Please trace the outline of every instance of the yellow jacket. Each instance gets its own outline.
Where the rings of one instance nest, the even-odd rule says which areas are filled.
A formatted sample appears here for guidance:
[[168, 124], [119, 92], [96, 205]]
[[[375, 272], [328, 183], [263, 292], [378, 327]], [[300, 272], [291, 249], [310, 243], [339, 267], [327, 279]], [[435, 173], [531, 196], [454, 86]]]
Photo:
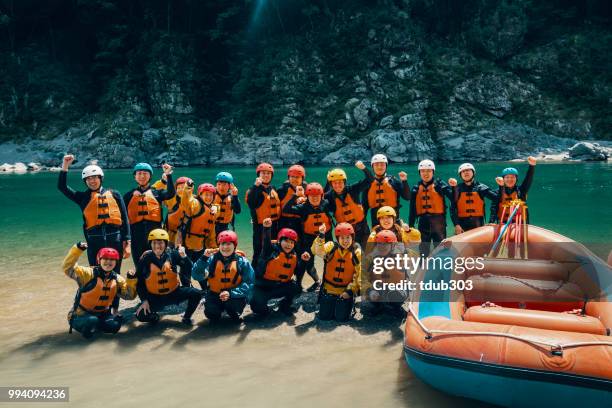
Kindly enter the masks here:
[[[186, 216], [191, 217], [196, 214], [201, 210], [201, 203], [194, 197], [192, 188], [184, 188], [180, 194], [180, 204], [181, 208], [185, 211]], [[205, 239], [203, 246], [203, 248], [214, 248], [217, 246], [216, 241], [216, 233], [214, 227]], [[211, 205], [211, 209], [213, 206], [216, 210], [214, 217], [215, 221], [219, 214], [219, 207], [215, 205]], [[185, 237], [182, 237], [183, 244], [184, 246]]]
[[[94, 278], [94, 268], [89, 266], [81, 266], [76, 262], [84, 251], [73, 245], [70, 249], [62, 264], [62, 268], [66, 276], [76, 281], [80, 289]], [[135, 298], [137, 293], [136, 290], [137, 278], [129, 279], [131, 278], [125, 279], [121, 275], [117, 275], [117, 293], [122, 299], [131, 300]], [[79, 316], [87, 312], [78, 307], [75, 313]]]
[[[355, 266], [355, 272], [353, 276], [353, 281], [345, 288], [338, 287], [331, 285], [323, 280], [323, 287], [328, 294], [339, 295], [346, 291], [351, 291], [354, 297], [358, 296], [360, 292], [361, 274], [361, 264], [362, 255], [361, 250], [358, 246], [355, 250], [355, 254], [357, 258], [357, 262]], [[314, 241], [311, 247], [311, 250], [313, 254], [324, 259], [331, 252], [334, 247], [334, 241], [325, 242], [324, 238], [317, 237]], [[338, 245], [338, 251], [340, 251], [340, 255], [345, 255], [349, 250], [344, 249]]]

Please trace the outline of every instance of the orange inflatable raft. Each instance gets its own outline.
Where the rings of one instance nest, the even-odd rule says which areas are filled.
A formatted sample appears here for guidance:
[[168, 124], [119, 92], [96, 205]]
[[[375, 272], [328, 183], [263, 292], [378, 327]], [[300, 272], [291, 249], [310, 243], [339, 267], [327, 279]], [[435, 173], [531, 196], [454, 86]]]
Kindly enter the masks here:
[[[434, 251], [430, 258], [453, 259], [482, 257], [478, 268], [457, 271], [457, 267], [436, 267], [418, 271], [416, 281], [439, 283], [455, 281], [455, 287], [463, 290], [418, 290], [412, 293], [405, 330], [405, 358], [412, 371], [425, 382], [448, 393], [505, 406], [546, 406], [563, 407], [612, 405], [612, 271], [608, 265], [582, 245], [552, 231], [530, 225], [526, 229], [529, 244], [511, 249], [505, 258], [487, 257], [499, 231], [499, 226], [484, 226], [446, 240]], [[513, 236], [507, 242], [514, 242]]]

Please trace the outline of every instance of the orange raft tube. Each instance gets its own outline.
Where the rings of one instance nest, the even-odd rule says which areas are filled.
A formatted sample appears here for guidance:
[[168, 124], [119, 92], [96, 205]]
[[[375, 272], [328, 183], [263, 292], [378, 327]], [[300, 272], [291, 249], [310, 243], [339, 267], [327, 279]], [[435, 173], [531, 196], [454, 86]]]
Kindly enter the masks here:
[[597, 406], [612, 401], [612, 269], [581, 244], [548, 230], [528, 225], [528, 257], [521, 258], [518, 250], [509, 258], [486, 258], [499, 231], [497, 226], [484, 226], [447, 239], [432, 253], [431, 258], [483, 257], [481, 267], [458, 273], [458, 267], [435, 267], [418, 271], [415, 280], [425, 282], [462, 281], [461, 290], [433, 291], [418, 290], [412, 293], [405, 330], [405, 358], [412, 371], [425, 382], [448, 393], [504, 406], [534, 406], [574, 407], [580, 404]]

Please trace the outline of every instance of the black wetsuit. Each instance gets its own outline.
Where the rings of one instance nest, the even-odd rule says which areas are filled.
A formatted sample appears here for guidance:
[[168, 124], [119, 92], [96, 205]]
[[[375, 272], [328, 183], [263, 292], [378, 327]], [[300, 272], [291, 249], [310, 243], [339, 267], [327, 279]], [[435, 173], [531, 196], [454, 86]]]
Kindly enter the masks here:
[[[503, 186], [499, 187], [496, 200], [492, 201], [491, 206], [491, 218], [490, 222], [495, 223], [499, 222], [498, 217], [499, 206], [503, 203], [500, 202], [504, 192], [508, 195], [513, 194], [511, 193], [516, 192], [519, 199], [526, 202], [527, 198], [528, 192], [532, 184], [535, 168], [535, 166], [530, 165], [524, 179], [520, 186], [516, 185], [512, 188], [510, 188]], [[527, 209], [527, 218], [526, 222], [529, 223], [529, 212]]]
[[[453, 188], [453, 198], [451, 201], [451, 220], [455, 226], [460, 225], [463, 230], [466, 231], [485, 225], [485, 216], [478, 216], [460, 217], [458, 214], [458, 209], [457, 205], [461, 193], [465, 193], [478, 194], [483, 201], [486, 197], [493, 201], [497, 200], [497, 192], [493, 191], [490, 187], [477, 181], [474, 181], [469, 185], [463, 182]], [[485, 214], [485, 207], [483, 203], [482, 213]]]
[[[93, 266], [97, 265], [96, 255], [101, 248], [108, 247], [116, 249], [120, 255], [115, 271], [120, 274], [121, 263], [123, 252], [123, 243], [130, 240], [130, 227], [128, 219], [126, 207], [122, 197], [118, 191], [110, 190], [120, 209], [122, 224], [121, 226], [111, 225], [104, 224], [87, 229], [84, 216], [83, 230], [84, 236], [88, 245], [87, 254], [89, 264]], [[59, 174], [58, 184], [58, 188], [65, 196], [78, 205], [82, 212], [85, 210], [91, 199], [92, 190], [82, 191], [75, 191], [67, 185], [67, 171], [62, 170]], [[101, 187], [99, 192], [102, 193], [108, 190]]]
[[300, 258], [300, 256], [295, 249], [290, 253], [297, 258], [297, 263], [294, 272], [295, 279], [288, 282], [284, 282], [266, 279], [264, 275], [269, 261], [282, 251], [280, 244], [272, 244], [270, 232], [270, 228], [264, 228], [264, 243], [261, 255], [261, 259], [255, 272], [255, 280], [250, 305], [253, 312], [264, 315], [270, 312], [267, 304], [269, 300], [281, 298], [280, 307], [286, 309], [291, 306], [293, 300], [301, 291], [301, 287], [298, 286], [297, 281], [303, 276], [305, 264]]
[[[361, 195], [369, 187], [373, 177], [369, 170], [366, 167], [363, 171], [365, 177], [360, 181], [347, 186], [341, 194], [336, 193], [329, 184], [326, 187], [326, 192], [324, 197], [328, 202], [330, 213], [335, 214], [336, 210], [336, 198], [340, 199], [343, 203], [346, 198], [347, 194], [355, 204], [361, 204]], [[362, 248], [366, 247], [367, 242], [370, 232], [367, 221], [367, 208], [362, 204], [364, 211], [364, 216], [363, 220], [352, 225], [355, 231], [355, 241], [360, 244]]]
[[202, 292], [196, 288], [184, 286], [180, 286], [171, 292], [163, 295], [149, 293], [146, 286], [146, 280], [150, 273], [150, 265], [152, 264], [161, 270], [165, 262], [169, 261], [174, 272], [178, 273], [176, 268], [180, 266], [180, 271], [181, 275], [186, 274], [190, 277], [191, 273], [192, 261], [187, 257], [183, 258], [179, 255], [177, 250], [171, 249], [166, 249], [159, 259], [151, 250], [144, 252], [138, 263], [136, 273], [138, 279], [137, 288], [137, 292], [142, 302], [148, 301], [152, 313], [146, 314], [142, 310], [136, 317], [139, 321], [148, 322], [154, 322], [158, 318], [156, 312], [161, 311], [164, 307], [172, 304], [176, 305], [184, 301], [188, 302], [184, 314], [184, 318], [191, 318], [200, 301], [202, 296]]
[[[409, 226], [413, 229], [418, 217], [418, 229], [421, 234], [421, 240], [420, 249], [421, 253], [427, 256], [431, 249], [431, 245], [433, 242], [434, 249], [446, 236], [446, 202], [444, 196], [452, 202], [453, 196], [453, 190], [449, 185], [439, 179], [434, 179], [429, 183], [425, 183], [421, 180], [412, 188], [409, 219]], [[442, 196], [443, 202], [443, 214], [427, 214], [417, 215], [416, 210], [416, 200], [420, 185], [427, 187], [433, 183], [436, 192]]]

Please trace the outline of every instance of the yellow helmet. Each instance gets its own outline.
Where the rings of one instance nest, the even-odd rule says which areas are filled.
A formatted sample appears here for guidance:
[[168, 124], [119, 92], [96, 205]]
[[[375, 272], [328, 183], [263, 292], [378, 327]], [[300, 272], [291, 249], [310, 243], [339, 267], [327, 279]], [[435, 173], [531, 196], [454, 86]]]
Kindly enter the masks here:
[[394, 208], [389, 206], [384, 206], [377, 210], [377, 219], [378, 219], [384, 216], [391, 216], [395, 218], [397, 218], [397, 216], [396, 212]]
[[148, 241], [156, 240], [160, 240], [169, 241], [169, 236], [167, 232], [163, 229], [159, 228], [151, 231], [150, 232], [148, 236]]
[[346, 172], [344, 170], [340, 169], [333, 169], [328, 172], [327, 176], [327, 180], [330, 182], [334, 181], [343, 180], [345, 181], [347, 178]]

